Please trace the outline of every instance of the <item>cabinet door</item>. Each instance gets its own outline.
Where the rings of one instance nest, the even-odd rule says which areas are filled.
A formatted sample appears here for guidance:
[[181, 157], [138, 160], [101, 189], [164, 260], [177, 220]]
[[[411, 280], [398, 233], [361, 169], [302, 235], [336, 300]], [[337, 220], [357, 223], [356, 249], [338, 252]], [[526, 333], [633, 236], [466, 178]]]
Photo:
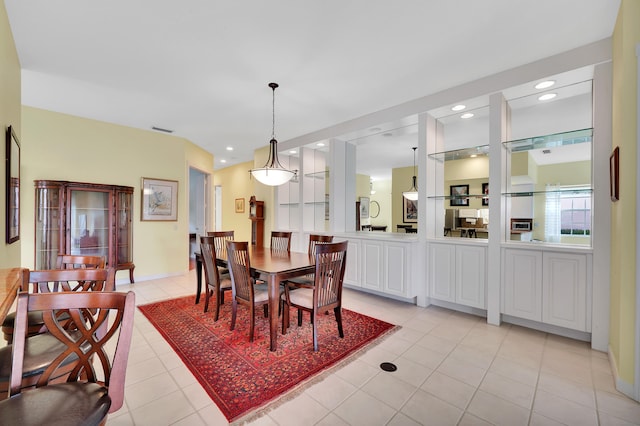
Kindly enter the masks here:
[[384, 257], [383, 264], [385, 267], [385, 276], [384, 289], [385, 293], [393, 294], [399, 296], [406, 296], [407, 290], [407, 274], [406, 270], [407, 260], [406, 246], [402, 244], [385, 243], [384, 248]]
[[429, 257], [430, 297], [437, 299], [451, 302], [455, 302], [455, 246], [443, 244], [431, 244], [429, 250]]
[[505, 249], [503, 301], [503, 312], [506, 314], [536, 321], [542, 321], [542, 253], [539, 251], [527, 250]]
[[364, 240], [366, 241], [362, 241], [362, 279], [363, 287], [375, 290], [382, 291], [383, 289], [383, 249], [382, 242]]
[[111, 234], [110, 207], [112, 202], [111, 191], [92, 190], [69, 188], [68, 193], [67, 244], [67, 254], [78, 255], [84, 255], [105, 256], [110, 264], [109, 266], [114, 266], [113, 259], [109, 259]]
[[132, 243], [132, 194], [118, 190], [116, 194], [116, 262], [117, 266], [127, 264], [133, 262]]
[[349, 240], [348, 245], [345, 272], [344, 283], [349, 285], [361, 287], [360, 279], [361, 263], [360, 259], [361, 257], [360, 249], [361, 245], [360, 241], [356, 240]]
[[56, 265], [57, 256], [65, 243], [64, 221], [65, 213], [63, 202], [64, 196], [60, 185], [36, 182], [36, 194], [35, 205], [37, 209], [35, 220], [35, 269], [53, 269]]
[[455, 277], [456, 289], [455, 294], [457, 303], [482, 309], [486, 309], [485, 300], [485, 284], [486, 280], [485, 255], [485, 247], [465, 246], [458, 245], [456, 248], [456, 263]]
[[543, 256], [543, 322], [582, 331], [587, 331], [586, 326], [587, 285], [586, 280], [586, 256], [578, 254], [545, 252]]

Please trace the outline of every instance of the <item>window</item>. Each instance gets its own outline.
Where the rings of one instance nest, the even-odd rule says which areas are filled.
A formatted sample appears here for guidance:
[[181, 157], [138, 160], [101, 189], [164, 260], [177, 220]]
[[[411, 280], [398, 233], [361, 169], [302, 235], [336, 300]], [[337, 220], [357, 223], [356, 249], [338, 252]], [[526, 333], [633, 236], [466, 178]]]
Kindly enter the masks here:
[[[591, 193], [573, 193], [567, 194], [561, 194], [560, 199], [561, 229], [561, 235], [590, 235], [591, 225]], [[579, 189], [590, 189], [585, 187]]]

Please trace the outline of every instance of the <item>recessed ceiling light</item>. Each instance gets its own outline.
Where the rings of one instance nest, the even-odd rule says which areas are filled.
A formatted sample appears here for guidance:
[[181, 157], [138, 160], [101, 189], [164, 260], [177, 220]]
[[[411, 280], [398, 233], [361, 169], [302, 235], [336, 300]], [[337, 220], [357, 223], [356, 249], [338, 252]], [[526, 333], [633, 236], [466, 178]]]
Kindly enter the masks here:
[[549, 93], [542, 95], [539, 98], [538, 96], [538, 100], [543, 101], [549, 100], [554, 98], [558, 95], [555, 93]]
[[226, 149], [228, 151], [233, 151], [234, 148], [230, 146], [227, 146]]
[[295, 154], [298, 152], [295, 150], [291, 150], [290, 149], [289, 154]]
[[319, 142], [318, 144], [317, 142], [317, 146], [322, 147], [326, 146], [325, 145], [323, 142]]
[[545, 89], [550, 87], [554, 85], [556, 81], [552, 80], [547, 80], [545, 81], [540, 82], [534, 86], [537, 89]]
[[465, 109], [466, 107], [466, 106], [462, 104], [459, 104], [454, 106], [450, 109], [453, 111], [460, 111]]
[[470, 157], [472, 158], [476, 158], [477, 156], [477, 154], [471, 154]]
[[221, 163], [225, 163], [228, 162], [224, 159], [221, 159], [220, 161]]
[[460, 116], [461, 118], [466, 119], [473, 117], [475, 115], [472, 113], [465, 113]]

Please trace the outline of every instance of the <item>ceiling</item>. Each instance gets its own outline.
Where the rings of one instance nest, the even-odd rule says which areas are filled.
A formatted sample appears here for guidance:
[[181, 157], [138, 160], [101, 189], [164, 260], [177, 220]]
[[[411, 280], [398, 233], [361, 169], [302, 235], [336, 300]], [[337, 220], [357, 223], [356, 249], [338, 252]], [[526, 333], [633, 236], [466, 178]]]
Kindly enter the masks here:
[[[272, 128], [272, 95], [268, 82], [280, 83], [275, 93], [275, 135], [282, 142], [448, 88], [612, 36], [620, 0], [490, 0], [476, 1], [407, 0], [400, 2], [377, 0], [272, 1], [152, 0], [93, 2], [82, 0], [4, 0], [22, 68], [22, 102], [26, 105], [143, 129], [163, 128], [206, 149], [215, 156], [215, 170], [253, 159], [254, 150], [268, 145]], [[371, 134], [384, 142], [385, 154], [367, 162], [374, 168], [407, 166], [413, 163], [411, 146], [415, 146], [415, 118], [408, 117], [404, 122], [390, 124], [359, 140], [359, 145], [372, 144]]]

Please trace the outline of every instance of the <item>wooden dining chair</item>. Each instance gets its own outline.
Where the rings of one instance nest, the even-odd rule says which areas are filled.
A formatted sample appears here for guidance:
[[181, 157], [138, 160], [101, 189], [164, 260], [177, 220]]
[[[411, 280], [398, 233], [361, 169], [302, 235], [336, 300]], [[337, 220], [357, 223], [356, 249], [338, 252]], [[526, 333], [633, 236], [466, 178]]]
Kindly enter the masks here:
[[[21, 292], [28, 292], [31, 286], [31, 293], [85, 292], [96, 292], [113, 291], [114, 289], [111, 285], [113, 271], [105, 269], [70, 269], [68, 270], [53, 270], [29, 271], [24, 274]], [[43, 313], [36, 310], [29, 310], [27, 314], [28, 323], [24, 329], [33, 332], [28, 336], [24, 358], [23, 379], [23, 387], [32, 387], [51, 362], [59, 354], [60, 342], [49, 333]], [[12, 344], [0, 348], [0, 399], [5, 395], [9, 388], [9, 381], [12, 352]], [[62, 365], [71, 368], [76, 356], [71, 354]], [[68, 320], [68, 315], [63, 312], [60, 316], [59, 321]], [[39, 320], [43, 323], [36, 328], [33, 324], [34, 318]], [[62, 375], [66, 374], [63, 367], [55, 373]], [[13, 332], [12, 341], [21, 337]], [[14, 317], [17, 331], [17, 320], [18, 314], [16, 310]], [[63, 375], [60, 380], [64, 380]]]
[[[325, 235], [311, 234], [309, 237], [308, 252], [309, 256], [315, 259], [316, 250], [317, 244], [322, 244], [331, 243], [333, 240], [333, 236], [329, 235]], [[314, 274], [310, 274], [301, 277], [293, 278], [283, 281], [283, 284], [290, 286], [290, 289], [298, 288], [303, 286], [310, 287], [314, 286]]]
[[[18, 424], [22, 426], [53, 424], [76, 425], [105, 425], [108, 414], [119, 410], [123, 406], [125, 375], [132, 334], [135, 309], [135, 294], [111, 292], [78, 292], [32, 293], [22, 292], [18, 295], [16, 326], [16, 338], [13, 344], [13, 353], [10, 383], [10, 398], [0, 401], [0, 425]], [[59, 343], [59, 352], [46, 367], [35, 384], [35, 389], [25, 390], [22, 385], [23, 378], [21, 373], [28, 362], [25, 357], [29, 350], [30, 342], [26, 335], [28, 312], [43, 312], [48, 334]], [[65, 354], [73, 354], [76, 359], [65, 383], [52, 383], [59, 368], [64, 368]], [[59, 321], [59, 314], [63, 310], [72, 321], [72, 325]]]
[[[84, 256], [63, 254], [57, 256], [56, 269], [105, 269], [105, 256]], [[1, 328], [4, 338], [9, 344], [12, 340], [15, 318], [15, 312], [11, 312], [5, 318], [2, 323]], [[38, 334], [38, 330], [42, 329], [43, 321], [39, 314], [36, 312], [29, 315], [30, 324], [27, 335], [31, 336]], [[30, 271], [28, 282], [24, 285], [28, 288], [23, 288], [20, 290], [29, 291], [38, 291], [36, 282], [31, 279], [40, 279], [32, 274], [36, 271]], [[111, 280], [108, 284], [109, 288], [115, 289], [115, 273], [107, 276]], [[52, 290], [56, 290], [55, 281], [50, 281]], [[33, 286], [31, 290], [28, 289], [29, 285]], [[44, 276], [45, 280], [48, 277]]]
[[238, 303], [249, 307], [250, 325], [249, 339], [252, 342], [254, 338], [255, 314], [256, 307], [264, 306], [268, 306], [269, 301], [268, 292], [265, 288], [254, 285], [255, 281], [251, 274], [250, 267], [250, 261], [248, 247], [248, 242], [227, 241], [227, 253], [228, 265], [231, 277], [233, 301], [232, 304], [232, 314], [230, 330], [234, 330], [236, 321]]
[[[234, 231], [209, 231], [206, 235], [214, 237], [214, 245], [217, 257], [220, 258], [226, 259], [226, 242], [234, 239]], [[229, 274], [228, 268], [218, 267], [220, 274]]]
[[339, 337], [344, 338], [342, 322], [341, 307], [342, 292], [348, 241], [343, 242], [318, 244], [316, 248], [315, 279], [313, 288], [303, 287], [291, 292], [289, 286], [285, 286], [283, 316], [282, 331], [285, 335], [289, 324], [289, 312], [291, 307], [296, 307], [298, 311], [298, 326], [302, 326], [302, 311], [310, 311], [313, 330], [313, 350], [318, 352], [318, 329], [317, 314], [333, 308], [338, 328]]
[[[224, 293], [232, 290], [231, 285], [231, 280], [228, 271], [222, 274], [217, 265], [217, 250], [215, 246], [215, 236], [202, 236], [200, 239], [201, 255], [204, 263], [205, 281], [205, 300], [204, 313], [208, 312], [209, 305], [209, 301], [212, 295], [215, 295], [215, 302], [216, 306], [215, 310], [214, 321], [217, 321], [219, 317], [220, 305], [224, 303]], [[225, 250], [226, 253], [226, 245]]]
[[284, 231], [271, 231], [271, 239], [270, 246], [271, 250], [282, 251], [290, 252], [290, 249], [292, 232]]
[[106, 267], [106, 256], [100, 256], [77, 255], [65, 254], [61, 254], [57, 256], [56, 263], [56, 269], [102, 269]]

